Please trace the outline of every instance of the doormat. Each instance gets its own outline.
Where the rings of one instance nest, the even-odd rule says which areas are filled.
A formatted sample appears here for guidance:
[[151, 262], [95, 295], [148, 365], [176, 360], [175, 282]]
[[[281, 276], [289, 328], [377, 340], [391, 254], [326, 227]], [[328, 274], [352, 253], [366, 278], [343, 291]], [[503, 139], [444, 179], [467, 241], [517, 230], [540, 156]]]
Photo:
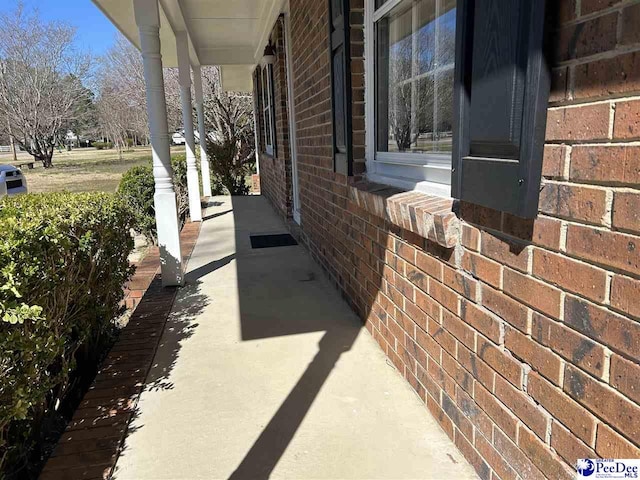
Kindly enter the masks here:
[[289, 234], [267, 234], [263, 235], [250, 235], [251, 245], [253, 249], [278, 247], [299, 245], [293, 236]]

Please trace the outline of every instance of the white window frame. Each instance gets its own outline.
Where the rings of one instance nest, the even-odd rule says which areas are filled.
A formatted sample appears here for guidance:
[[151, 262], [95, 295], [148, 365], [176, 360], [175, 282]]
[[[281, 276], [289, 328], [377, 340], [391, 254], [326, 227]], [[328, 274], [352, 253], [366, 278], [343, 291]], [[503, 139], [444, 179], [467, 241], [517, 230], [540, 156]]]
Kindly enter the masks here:
[[[269, 155], [273, 155], [274, 151], [275, 128], [273, 116], [273, 101], [272, 78], [272, 65], [266, 64], [261, 69], [262, 110], [263, 126], [263, 130], [265, 141], [265, 152]], [[269, 125], [269, 132], [267, 129], [267, 125]], [[270, 136], [266, 134], [270, 132]]]
[[408, 190], [415, 190], [434, 195], [449, 198], [451, 194], [451, 182], [452, 154], [446, 153], [377, 152], [376, 143], [376, 110], [375, 51], [375, 23], [387, 14], [404, 0], [388, 0], [379, 8], [375, 11], [375, 0], [365, 0], [364, 36], [365, 44], [365, 130], [367, 178], [371, 181], [385, 184]]

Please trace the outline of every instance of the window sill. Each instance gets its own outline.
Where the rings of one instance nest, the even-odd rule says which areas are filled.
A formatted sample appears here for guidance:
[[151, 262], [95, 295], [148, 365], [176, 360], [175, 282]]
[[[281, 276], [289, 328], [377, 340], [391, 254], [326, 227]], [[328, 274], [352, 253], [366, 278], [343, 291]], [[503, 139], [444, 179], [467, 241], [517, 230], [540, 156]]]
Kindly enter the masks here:
[[395, 225], [419, 235], [444, 247], [451, 248], [457, 244], [460, 230], [460, 222], [454, 210], [454, 199], [427, 194], [417, 191], [408, 191], [377, 183], [362, 181], [349, 185], [349, 199], [369, 213], [385, 219]]

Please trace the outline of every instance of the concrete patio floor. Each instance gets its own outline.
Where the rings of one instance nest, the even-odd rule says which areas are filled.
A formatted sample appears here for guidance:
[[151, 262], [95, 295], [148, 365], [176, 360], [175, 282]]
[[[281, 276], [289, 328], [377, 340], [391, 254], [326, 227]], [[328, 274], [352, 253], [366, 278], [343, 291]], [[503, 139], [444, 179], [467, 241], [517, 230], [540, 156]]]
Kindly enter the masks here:
[[285, 226], [263, 197], [213, 197], [189, 264], [186, 287], [179, 291], [113, 476], [117, 480], [218, 478], [359, 479], [465, 479], [477, 476], [398, 372], [387, 362], [386, 357], [302, 245], [251, 250], [249, 234], [286, 232]]

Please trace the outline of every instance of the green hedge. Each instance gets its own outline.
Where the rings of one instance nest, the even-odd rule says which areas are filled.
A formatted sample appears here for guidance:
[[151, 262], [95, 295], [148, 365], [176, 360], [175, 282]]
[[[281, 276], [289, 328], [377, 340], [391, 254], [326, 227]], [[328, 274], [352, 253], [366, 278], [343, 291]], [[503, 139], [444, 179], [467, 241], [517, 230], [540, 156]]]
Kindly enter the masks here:
[[97, 150], [109, 149], [113, 148], [113, 142], [93, 142], [92, 146], [93, 145]]
[[[155, 217], [154, 196], [155, 189], [152, 165], [135, 166], [124, 173], [118, 188], [118, 192], [134, 212], [135, 220], [135, 230], [145, 236], [150, 243], [157, 244], [157, 234]], [[189, 213], [186, 158], [183, 154], [173, 156], [171, 161], [173, 172], [174, 187], [176, 194], [178, 214], [181, 227], [185, 221]], [[222, 186], [214, 181], [213, 183], [214, 195], [222, 193]]]
[[97, 193], [54, 193], [8, 197], [0, 200], [0, 474], [25, 455], [42, 421], [58, 400], [64, 397], [72, 373], [77, 363], [96, 355], [97, 346], [114, 331], [113, 319], [118, 315], [123, 294], [123, 285], [133, 272], [127, 259], [134, 246], [130, 233], [133, 223], [133, 217], [127, 205], [117, 195]]

